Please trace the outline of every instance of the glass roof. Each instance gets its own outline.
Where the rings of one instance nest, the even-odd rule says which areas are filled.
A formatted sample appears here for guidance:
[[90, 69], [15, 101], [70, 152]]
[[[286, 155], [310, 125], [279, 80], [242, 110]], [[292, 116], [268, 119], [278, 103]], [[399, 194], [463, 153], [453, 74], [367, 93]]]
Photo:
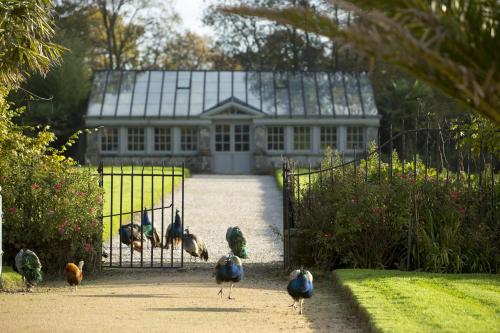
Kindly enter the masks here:
[[370, 82], [367, 73], [326, 72], [252, 72], [230, 71], [120, 71], [95, 71], [87, 113], [87, 117], [196, 117], [229, 101], [235, 101], [269, 116], [282, 117], [353, 117], [374, 116], [378, 114]]

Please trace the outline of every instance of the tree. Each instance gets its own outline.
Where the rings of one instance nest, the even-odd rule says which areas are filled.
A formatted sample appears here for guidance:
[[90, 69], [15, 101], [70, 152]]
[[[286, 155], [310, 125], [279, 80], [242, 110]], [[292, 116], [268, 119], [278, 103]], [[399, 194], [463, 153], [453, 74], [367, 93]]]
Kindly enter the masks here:
[[[328, 55], [332, 53], [334, 49], [329, 41], [320, 38], [316, 35], [301, 31], [293, 27], [277, 26], [270, 22], [264, 22], [252, 17], [243, 17], [236, 15], [225, 15], [219, 11], [217, 5], [211, 5], [204, 17], [204, 23], [214, 28], [217, 37], [216, 44], [225, 55], [234, 59], [234, 63], [239, 63], [245, 70], [315, 70], [327, 68], [333, 68], [338, 65]], [[226, 0], [220, 0], [217, 4], [229, 6], [243, 3], [249, 6], [260, 6], [266, 8], [270, 8], [284, 3], [290, 7], [304, 6], [311, 8], [319, 6], [319, 1], [303, 0], [287, 0], [283, 1], [273, 0], [246, 0], [242, 1]]]
[[500, 125], [500, 54], [497, 50], [500, 46], [500, 3], [496, 0], [458, 0], [454, 1], [440, 0], [398, 0], [384, 1], [354, 0], [348, 1], [330, 0], [341, 8], [359, 17], [355, 24], [349, 26], [339, 23], [326, 13], [320, 13], [309, 8], [253, 8], [249, 7], [227, 8], [223, 11], [229, 14], [237, 14], [268, 19], [329, 38], [338, 42], [351, 45], [359, 52], [372, 59], [383, 59], [488, 118]]
[[156, 62], [163, 68], [174, 70], [179, 69], [189, 69], [193, 70], [200, 69], [210, 69], [220, 64], [221, 52], [215, 47], [211, 45], [212, 43], [209, 38], [200, 36], [195, 33], [189, 31], [184, 34], [179, 34], [164, 46], [164, 50]]
[[50, 0], [31, 0], [27, 1], [13, 0], [0, 0], [0, 94], [5, 94], [10, 88], [18, 86], [23, 80], [33, 72], [44, 74], [57, 63], [63, 50], [60, 46], [53, 43], [51, 39], [54, 35], [54, 27], [51, 14], [52, 5]]
[[98, 9], [102, 21], [102, 25], [105, 36], [107, 59], [106, 68], [119, 69], [129, 66], [136, 68], [142, 65], [150, 66], [155, 65], [160, 52], [173, 31], [173, 24], [178, 23], [180, 19], [165, 2], [149, 0], [92, 0], [90, 5], [95, 5]]

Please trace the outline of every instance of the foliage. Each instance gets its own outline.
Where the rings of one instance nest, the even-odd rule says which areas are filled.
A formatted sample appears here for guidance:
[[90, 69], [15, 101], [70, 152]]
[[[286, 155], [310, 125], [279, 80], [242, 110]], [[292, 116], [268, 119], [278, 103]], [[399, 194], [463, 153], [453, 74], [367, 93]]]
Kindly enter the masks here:
[[2, 94], [12, 86], [17, 86], [26, 77], [33, 72], [37, 72], [43, 74], [47, 72], [60, 56], [62, 51], [61, 47], [51, 42], [54, 33], [53, 22], [51, 18], [51, 0], [0, 0], [0, 91]]
[[[379, 162], [378, 154], [374, 151], [367, 160], [363, 160], [356, 166], [351, 163], [342, 168], [336, 167], [333, 172], [327, 171], [320, 179], [317, 175], [310, 187], [302, 187], [294, 206], [293, 218], [296, 226], [305, 230], [311, 251], [311, 260], [322, 268], [331, 269], [337, 267], [372, 268], [405, 268], [410, 259], [410, 268], [436, 272], [498, 272], [500, 268], [500, 245], [499, 223], [494, 216], [499, 207], [500, 186], [497, 179], [493, 188], [491, 184], [491, 172], [484, 172], [480, 191], [477, 178], [472, 177], [470, 190], [466, 175], [462, 173], [456, 175], [449, 171], [427, 167], [418, 157], [415, 165], [411, 162], [405, 162], [405, 173], [396, 151], [392, 155], [392, 166], [388, 160]], [[326, 156], [322, 164], [322, 169], [340, 165], [340, 157]]]
[[95, 61], [95, 55], [92, 51], [91, 45], [93, 41], [88, 36], [90, 23], [87, 11], [75, 9], [72, 5], [62, 5], [55, 8], [55, 19], [57, 24], [55, 41], [69, 50], [62, 55], [60, 66], [51, 69], [45, 76], [35, 75], [31, 77], [22, 84], [23, 89], [12, 92], [9, 97], [18, 107], [25, 106], [26, 110], [22, 116], [22, 123], [29, 125], [43, 124], [50, 126], [56, 133], [59, 139], [55, 144], [63, 144], [74, 132], [83, 127], [83, 118], [90, 89], [91, 70], [87, 60]]
[[[85, 260], [92, 267], [100, 246], [101, 227], [98, 218], [101, 213], [102, 196], [95, 176], [75, 168], [74, 161], [63, 156], [64, 151], [75, 142], [76, 135], [69, 140], [67, 144], [58, 150], [49, 146], [55, 139], [55, 135], [44, 128], [40, 130], [36, 128], [16, 125], [12, 122], [12, 117], [20, 115], [22, 110], [12, 111], [5, 102], [0, 107], [0, 173], [0, 184], [2, 188], [4, 215], [5, 254], [7, 259], [12, 259], [20, 248], [26, 247], [36, 252], [46, 270], [52, 271], [63, 268], [67, 261]], [[25, 135], [26, 132], [32, 132], [32, 136]]]
[[189, 31], [184, 34], [178, 34], [173, 38], [167, 42], [162, 53], [155, 62], [159, 64], [164, 68], [168, 68], [170, 70], [180, 70], [187, 69], [191, 70], [208, 69], [214, 68], [217, 64], [219, 67], [222, 55], [218, 48], [211, 46], [212, 42], [208, 38], [200, 36], [195, 33]]
[[450, 1], [438, 0], [380, 1], [358, 0], [330, 0], [342, 9], [358, 17], [356, 24], [347, 25], [332, 18], [327, 11], [322, 13], [306, 7], [273, 8], [275, 9], [244, 7], [223, 9], [227, 13], [261, 17], [330, 38], [341, 44], [351, 45], [359, 52], [373, 59], [383, 59], [460, 102], [500, 125], [500, 56], [497, 49], [500, 44], [500, 3], [495, 0], [464, 0]]
[[2, 269], [2, 273], [0, 279], [1, 284], [0, 286], [1, 290], [19, 290], [23, 289], [23, 281], [22, 276], [14, 271], [11, 267], [7, 266], [3, 266]]
[[498, 309], [500, 305], [500, 279], [498, 275], [475, 274], [447, 275], [430, 273], [372, 270], [351, 270], [344, 269], [334, 272], [340, 284], [346, 289], [360, 308], [367, 313], [373, 331], [388, 332], [494, 332], [500, 330], [500, 323], [498, 319]]
[[[274, 6], [284, 5], [292, 7], [305, 6], [309, 8], [322, 8], [321, 1], [307, 0], [287, 0], [283, 1], [273, 0], [247, 0], [243, 1], [227, 0], [219, 0], [208, 9], [204, 17], [204, 23], [214, 29], [216, 37], [216, 45], [222, 52], [234, 62], [233, 68], [240, 66], [246, 70], [315, 70], [340, 67], [346, 69], [351, 69], [356, 61], [351, 57], [339, 56], [340, 48], [328, 41], [308, 32], [303, 32], [292, 27], [278, 26], [271, 22], [264, 22], [252, 17], [244, 17], [236, 15], [225, 15], [219, 11], [219, 6], [229, 6], [244, 5], [257, 7], [270, 8]], [[337, 55], [331, 58], [329, 54]]]
[[179, 19], [167, 2], [154, 0], [119, 0], [115, 1], [105, 0], [91, 0], [90, 6], [97, 9], [101, 20], [98, 28], [102, 33], [103, 48], [106, 56], [105, 68], [120, 69], [131, 67], [137, 68], [142, 65], [158, 65], [155, 61], [161, 53], [173, 32], [173, 24], [177, 23]]

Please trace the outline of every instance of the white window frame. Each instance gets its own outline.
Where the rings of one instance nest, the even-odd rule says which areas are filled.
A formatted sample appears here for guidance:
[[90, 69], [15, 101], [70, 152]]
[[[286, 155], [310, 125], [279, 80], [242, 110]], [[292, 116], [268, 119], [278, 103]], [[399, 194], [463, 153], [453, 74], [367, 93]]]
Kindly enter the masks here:
[[[349, 126], [346, 130], [346, 150], [352, 151], [356, 150], [360, 151], [365, 149], [366, 142], [365, 141], [365, 128], [361, 126]], [[359, 139], [359, 135], [361, 135], [361, 145], [359, 148], [358, 146], [360, 142], [356, 140], [356, 141], [352, 140], [353, 136], [357, 136], [357, 139]], [[357, 133], [352, 133], [353, 130], [359, 130], [359, 132]], [[353, 145], [356, 144], [356, 146]]]
[[[152, 148], [153, 152], [157, 153], [160, 152], [171, 152], [173, 149], [174, 142], [173, 137], [173, 132], [171, 127], [154, 127], [153, 129]], [[168, 137], [168, 141], [167, 145], [169, 146], [168, 149], [156, 149], [158, 144], [160, 146], [166, 143], [159, 140], [163, 137]], [[161, 133], [162, 131], [166, 131], [166, 133]], [[158, 131], [159, 133], [156, 132]]]
[[[181, 152], [191, 152], [189, 153], [197, 152], [199, 148], [199, 139], [198, 128], [196, 127], [181, 127], [179, 133], [179, 147]], [[184, 137], [187, 137], [188, 134], [192, 136], [194, 136], [194, 140], [191, 143], [191, 145], [195, 145], [193, 149], [184, 149], [187, 147], [183, 147], [184, 144], [188, 144], [183, 142]], [[192, 133], [184, 133], [184, 131], [189, 131]]]
[[[292, 139], [293, 137], [292, 147], [294, 152], [312, 152], [312, 128], [308, 126], [294, 126], [293, 128]], [[300, 134], [295, 132], [300, 129], [301, 130], [306, 130], [308, 139], [307, 148], [301, 148], [303, 147], [296, 148], [296, 144], [297, 142], [296, 138], [296, 134], [302, 135], [306, 133]], [[302, 141], [305, 143], [306, 141], [307, 140]], [[305, 139], [305, 136], [304, 138], [301, 139]]]
[[[99, 148], [101, 153], [118, 153], [120, 149], [120, 133], [119, 128], [115, 127], [105, 127], [101, 129], [100, 133], [99, 144]], [[115, 146], [113, 145], [116, 144], [116, 149], [103, 149], [104, 144], [107, 147], [111, 145], [111, 146]], [[110, 132], [108, 131], [112, 131], [112, 133], [111, 138], [108, 133], [107, 135], [105, 132]], [[105, 140], [107, 142], [102, 142]]]
[[[127, 152], [134, 153], [145, 153], [146, 151], [147, 146], [146, 135], [146, 128], [140, 127], [128, 127], [126, 133], [126, 144]], [[142, 149], [130, 149], [132, 144], [132, 148], [134, 148], [134, 145], [140, 145], [140, 140], [136, 138], [141, 138], [141, 130], [142, 132]], [[133, 140], [131, 143], [131, 133], [132, 135]], [[135, 131], [133, 133], [129, 132], [131, 131]]]
[[[338, 127], [334, 126], [321, 126], [319, 132], [319, 147], [320, 151], [325, 151], [327, 146], [323, 147], [325, 141], [323, 139], [326, 137], [332, 136], [332, 134], [334, 135], [334, 145], [332, 146], [328, 146], [333, 150], [338, 150], [339, 146], [339, 138]], [[326, 130], [334, 132], [332, 133], [322, 133]]]
[[229, 124], [216, 124], [215, 127], [215, 134], [214, 138], [215, 150], [216, 153], [227, 152], [231, 152], [231, 125]]
[[[266, 134], [267, 141], [266, 142], [266, 150], [272, 152], [281, 152], [285, 151], [285, 142], [286, 144], [285, 135], [285, 127], [283, 126], [269, 126], [265, 129], [267, 129]], [[281, 146], [281, 149], [275, 149], [273, 148], [277, 146]], [[281, 143], [279, 140], [275, 140], [280, 137], [281, 137]], [[279, 130], [277, 132], [273, 131], [275, 130]], [[281, 129], [281, 133], [279, 133], [280, 131]]]

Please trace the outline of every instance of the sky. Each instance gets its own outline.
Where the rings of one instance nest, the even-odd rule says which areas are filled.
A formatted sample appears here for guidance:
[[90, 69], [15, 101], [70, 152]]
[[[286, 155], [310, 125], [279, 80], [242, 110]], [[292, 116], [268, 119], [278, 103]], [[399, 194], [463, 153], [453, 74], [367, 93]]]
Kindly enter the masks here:
[[213, 1], [207, 0], [174, 0], [174, 7], [177, 12], [182, 18], [182, 23], [185, 29], [190, 30], [197, 33], [196, 34], [213, 36], [213, 32], [210, 28], [203, 25], [202, 20], [203, 14], [203, 10]]

